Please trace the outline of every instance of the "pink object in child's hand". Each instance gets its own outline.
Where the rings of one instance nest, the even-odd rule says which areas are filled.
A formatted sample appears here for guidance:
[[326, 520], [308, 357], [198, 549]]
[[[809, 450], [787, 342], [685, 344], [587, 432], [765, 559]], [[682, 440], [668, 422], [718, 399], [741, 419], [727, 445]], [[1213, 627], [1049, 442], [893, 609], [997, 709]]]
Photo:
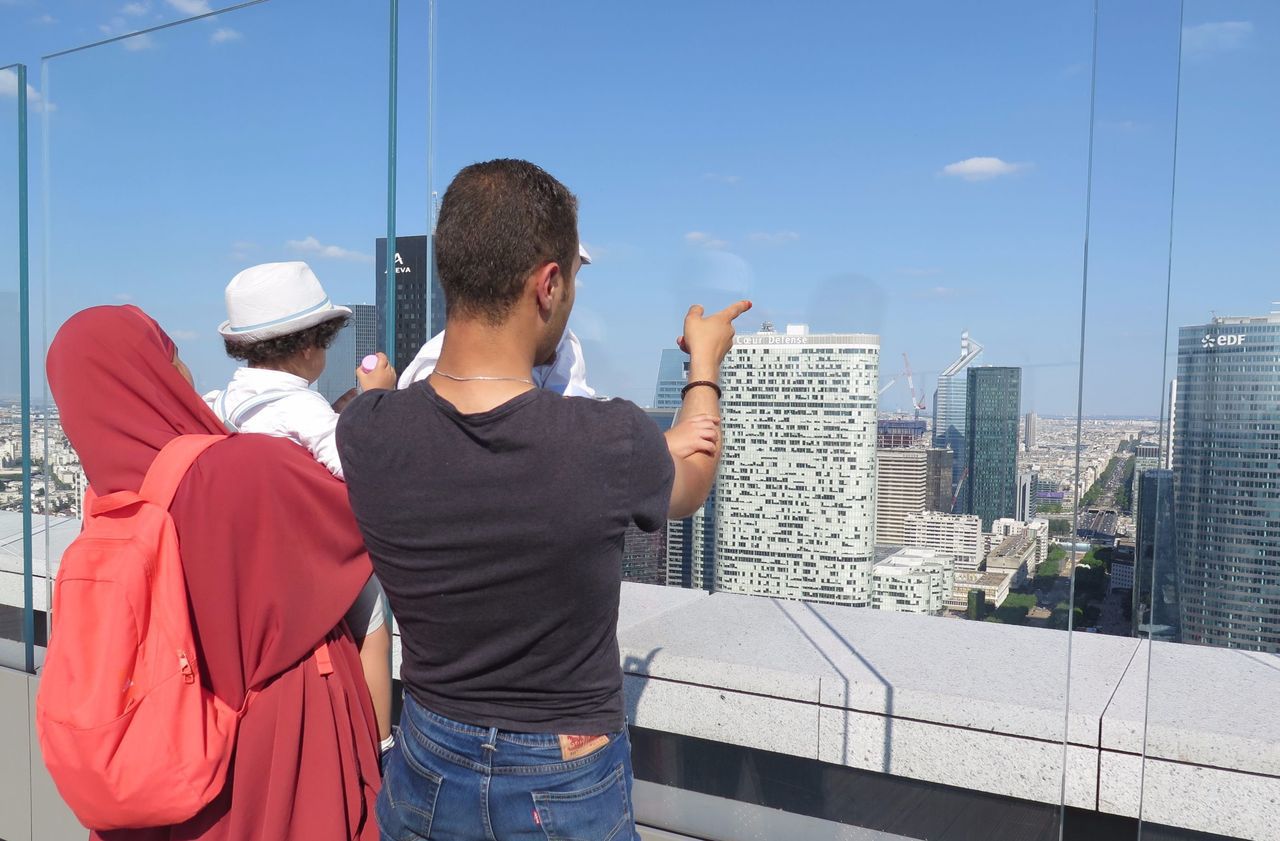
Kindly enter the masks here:
[[370, 354], [363, 358], [361, 365], [362, 369], [366, 372], [372, 372], [377, 366], [379, 362], [379, 357], [375, 354]]

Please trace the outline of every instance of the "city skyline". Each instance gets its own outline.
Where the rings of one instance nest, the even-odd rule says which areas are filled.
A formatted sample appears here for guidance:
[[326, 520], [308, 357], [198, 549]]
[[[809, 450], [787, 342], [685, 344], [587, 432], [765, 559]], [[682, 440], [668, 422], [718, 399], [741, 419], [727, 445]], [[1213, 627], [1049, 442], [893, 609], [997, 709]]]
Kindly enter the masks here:
[[[401, 236], [428, 232], [431, 197], [460, 166], [485, 157], [520, 155], [544, 165], [580, 195], [580, 234], [594, 255], [573, 319], [599, 391], [649, 403], [651, 360], [670, 343], [690, 302], [714, 307], [745, 293], [757, 303], [754, 318], [879, 334], [888, 360], [908, 351], [929, 402], [958, 332], [969, 329], [989, 347], [984, 362], [1024, 368], [1026, 409], [1048, 417], [1074, 415], [1078, 365], [1092, 4], [925, 4], [924, 28], [909, 39], [886, 38], [904, 22], [901, 9], [806, 4], [779, 20], [733, 13], [732, 5], [712, 1], [689, 10], [678, 39], [636, 9], [601, 9], [567, 0], [541, 12], [503, 1], [484, 11], [470, 4], [441, 3], [438, 46], [441, 81], [430, 150], [425, 115], [424, 17], [414, 3], [403, 11], [398, 227]], [[50, 333], [72, 308], [128, 300], [145, 307], [175, 336], [204, 387], [227, 381], [231, 367], [216, 342], [222, 287], [244, 265], [275, 259], [308, 258], [336, 299], [371, 303], [372, 241], [386, 230], [385, 98], [355, 95], [383, 83], [384, 17], [343, 4], [340, 37], [268, 3], [48, 61], [49, 109], [45, 109], [39, 55], [180, 18], [182, 4], [161, 0], [128, 4], [138, 16], [104, 6], [99, 22], [65, 0], [0, 5], [0, 55], [28, 63], [34, 96], [31, 131], [33, 277], [44, 273], [42, 148], [51, 151]], [[1126, 314], [1162, 308], [1167, 296], [1168, 196], [1178, 33], [1176, 13], [1110, 6], [1100, 33], [1091, 285], [1084, 374], [1085, 416], [1159, 417], [1162, 365], [1174, 352], [1156, 323]], [[1185, 23], [1188, 43], [1171, 304], [1172, 324], [1203, 322], [1210, 312], [1254, 312], [1271, 297], [1263, 202], [1278, 171], [1265, 143], [1278, 117], [1256, 107], [1274, 73], [1280, 14], [1275, 8], [1191, 5]], [[504, 87], [522, 33], [546, 29], [576, 43], [574, 67], [539, 69]], [[546, 89], [572, 91], [586, 113], [609, 114], [551, 137], [515, 130]], [[243, 143], [228, 145], [212, 130], [177, 148], [156, 116], [175, 97], [198, 103], [201, 124], [242, 126]], [[285, 59], [314, 83], [286, 98], [263, 82], [267, 59]], [[303, 157], [255, 152], [288, 145], [295, 125], [321, 125]], [[73, 212], [74, 187], [91, 178], [112, 201]], [[782, 51], [765, 69], [744, 46], [764, 41]], [[879, 403], [885, 411], [910, 408], [904, 388], [894, 387]], [[465, 49], [479, 37], [493, 44], [496, 67]], [[136, 144], [114, 140], [127, 123], [145, 128]], [[701, 83], [688, 90], [662, 69], [667, 64]], [[663, 43], [664, 65], [634, 43]], [[99, 231], [85, 219], [111, 217], [122, 223]], [[821, 75], [810, 72], [814, 56], [830, 56]], [[0, 83], [0, 120], [13, 100]], [[324, 58], [337, 52], [351, 59], [340, 69]], [[674, 155], [667, 129], [682, 125]], [[1034, 51], [1016, 34], [1038, 32]], [[1125, 41], [1121, 35], [1140, 27], [1147, 37]], [[104, 78], [130, 96], [107, 95]], [[0, 166], [0, 195], [13, 173]], [[1234, 40], [1210, 37], [1230, 24]], [[622, 74], [627, 63], [652, 72]]]

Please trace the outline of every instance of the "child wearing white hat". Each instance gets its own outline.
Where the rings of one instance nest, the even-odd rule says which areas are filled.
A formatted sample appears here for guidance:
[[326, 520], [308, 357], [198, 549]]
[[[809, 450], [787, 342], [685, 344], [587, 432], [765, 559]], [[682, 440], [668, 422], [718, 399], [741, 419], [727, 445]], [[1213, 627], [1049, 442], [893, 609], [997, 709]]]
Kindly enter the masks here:
[[[236, 275], [225, 290], [228, 319], [219, 327], [228, 355], [249, 364], [237, 370], [227, 388], [204, 394], [204, 400], [230, 431], [289, 438], [307, 449], [318, 462], [340, 479], [343, 475], [335, 440], [338, 415], [322, 395], [308, 387], [324, 372], [327, 348], [347, 322], [351, 309], [333, 304], [308, 264], [294, 261], [253, 266]], [[366, 679], [373, 699], [381, 737], [387, 739], [390, 733], [390, 634], [386, 624], [383, 592], [374, 575], [345, 617], [358, 640]], [[356, 376], [363, 390], [395, 389], [395, 373], [384, 354], [380, 354], [373, 370], [357, 369]]]

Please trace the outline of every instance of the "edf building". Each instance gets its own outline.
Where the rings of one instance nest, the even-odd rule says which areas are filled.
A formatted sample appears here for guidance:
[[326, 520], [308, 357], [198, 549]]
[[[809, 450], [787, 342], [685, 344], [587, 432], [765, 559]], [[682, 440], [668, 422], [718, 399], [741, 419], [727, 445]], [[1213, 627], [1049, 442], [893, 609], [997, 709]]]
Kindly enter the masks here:
[[1186, 642], [1280, 653], [1280, 312], [1260, 317], [1221, 317], [1206, 324], [1182, 327], [1179, 332], [1173, 463], [1178, 574], [1182, 614], [1181, 637]]

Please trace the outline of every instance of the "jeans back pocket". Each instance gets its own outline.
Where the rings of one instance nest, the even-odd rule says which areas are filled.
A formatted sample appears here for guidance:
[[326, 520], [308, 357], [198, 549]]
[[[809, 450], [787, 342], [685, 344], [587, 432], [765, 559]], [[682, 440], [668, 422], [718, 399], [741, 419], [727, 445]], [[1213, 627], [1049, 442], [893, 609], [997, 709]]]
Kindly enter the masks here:
[[630, 839], [631, 835], [627, 833], [632, 821], [623, 765], [619, 763], [605, 778], [585, 789], [574, 791], [535, 791], [531, 793], [542, 828], [549, 841], [613, 841], [620, 838]]
[[376, 817], [384, 841], [418, 841], [431, 838], [431, 828], [439, 792], [444, 780], [443, 776], [419, 764], [403, 746], [403, 736], [398, 736], [397, 742], [388, 755], [384, 772], [382, 789], [377, 800]]

